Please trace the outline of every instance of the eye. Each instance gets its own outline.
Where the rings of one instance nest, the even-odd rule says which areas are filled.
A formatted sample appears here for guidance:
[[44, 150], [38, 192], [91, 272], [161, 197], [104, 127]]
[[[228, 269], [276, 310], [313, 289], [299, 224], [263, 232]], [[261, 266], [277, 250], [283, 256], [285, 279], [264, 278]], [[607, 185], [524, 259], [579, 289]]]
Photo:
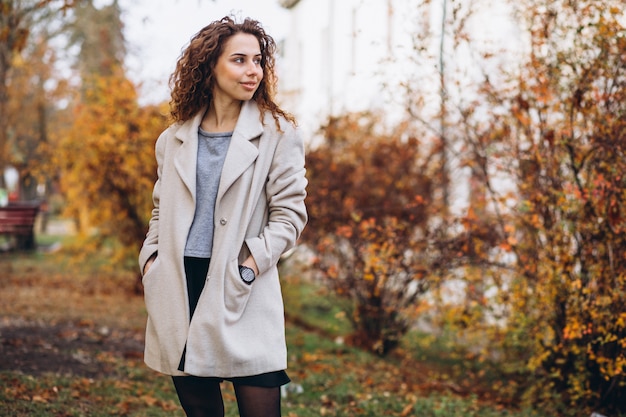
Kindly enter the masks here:
[[262, 61], [261, 57], [257, 57], [255, 58], [254, 58], [253, 62], [258, 65], [260, 65]]
[[242, 57], [237, 57], [233, 59], [233, 62], [238, 63], [242, 63], [244, 62], [244, 58]]

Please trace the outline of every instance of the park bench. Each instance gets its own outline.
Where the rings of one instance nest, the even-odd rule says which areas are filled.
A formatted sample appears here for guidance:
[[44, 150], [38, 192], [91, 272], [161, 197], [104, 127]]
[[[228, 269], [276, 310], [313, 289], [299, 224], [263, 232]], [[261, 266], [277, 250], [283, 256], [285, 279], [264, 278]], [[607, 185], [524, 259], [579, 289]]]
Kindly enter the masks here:
[[8, 236], [13, 248], [17, 250], [31, 250], [35, 248], [34, 226], [36, 217], [39, 211], [40, 206], [40, 202], [10, 202], [8, 206], [0, 207], [0, 235]]

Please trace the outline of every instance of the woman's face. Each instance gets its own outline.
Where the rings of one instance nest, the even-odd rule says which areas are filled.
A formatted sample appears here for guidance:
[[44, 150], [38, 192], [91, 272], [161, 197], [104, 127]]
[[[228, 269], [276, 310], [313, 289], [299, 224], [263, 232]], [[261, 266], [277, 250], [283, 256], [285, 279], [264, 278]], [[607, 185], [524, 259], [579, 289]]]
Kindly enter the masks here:
[[226, 42], [222, 53], [219, 57], [215, 66], [214, 71], [215, 81], [213, 89], [213, 100], [219, 100], [226, 99], [243, 101], [244, 100], [250, 100], [253, 96], [263, 78], [263, 70], [261, 66], [261, 61], [262, 57], [258, 40], [254, 35], [243, 33], [237, 33], [229, 38]]

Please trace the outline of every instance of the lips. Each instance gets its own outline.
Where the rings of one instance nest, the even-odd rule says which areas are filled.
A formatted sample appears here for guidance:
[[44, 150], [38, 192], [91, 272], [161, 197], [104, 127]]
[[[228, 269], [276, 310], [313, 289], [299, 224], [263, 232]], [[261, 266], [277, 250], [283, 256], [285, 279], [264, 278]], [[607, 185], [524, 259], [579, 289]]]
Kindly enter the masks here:
[[241, 85], [246, 89], [251, 91], [257, 88], [258, 83], [256, 82], [242, 82]]

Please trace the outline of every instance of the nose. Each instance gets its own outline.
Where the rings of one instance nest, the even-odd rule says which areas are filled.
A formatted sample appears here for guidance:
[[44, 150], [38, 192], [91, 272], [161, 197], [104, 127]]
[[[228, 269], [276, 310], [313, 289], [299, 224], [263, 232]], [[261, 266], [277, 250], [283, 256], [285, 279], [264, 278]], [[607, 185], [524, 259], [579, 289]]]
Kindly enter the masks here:
[[260, 64], [253, 61], [252, 62], [251, 60], [247, 66], [247, 73], [250, 75], [254, 75], [259, 73], [262, 72], [262, 69]]

